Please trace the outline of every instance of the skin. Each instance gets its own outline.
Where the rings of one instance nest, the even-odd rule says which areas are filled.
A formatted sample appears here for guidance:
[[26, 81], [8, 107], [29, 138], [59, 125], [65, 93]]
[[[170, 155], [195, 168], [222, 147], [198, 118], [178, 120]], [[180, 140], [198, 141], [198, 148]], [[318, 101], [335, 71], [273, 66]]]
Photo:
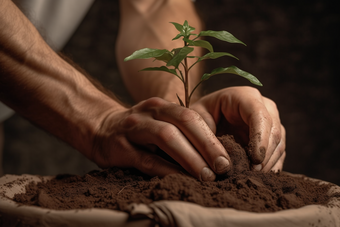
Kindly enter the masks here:
[[[204, 97], [197, 90], [192, 100], [191, 110], [195, 110], [209, 127], [213, 133], [197, 131], [201, 134], [193, 137], [187, 137], [192, 144], [194, 144], [206, 163], [205, 167], [209, 167], [213, 171], [218, 174], [226, 173], [231, 167], [227, 165], [230, 160], [228, 154], [214, 138], [213, 146], [205, 147], [207, 138], [213, 138], [216, 131], [216, 125], [223, 116], [229, 123], [230, 131], [241, 136], [245, 144], [251, 144], [252, 148], [249, 155], [255, 170], [261, 170], [267, 172], [271, 170], [275, 171], [282, 170], [285, 154], [285, 128], [281, 125], [279, 114], [275, 103], [271, 100], [262, 96], [258, 90], [250, 87], [237, 87], [229, 89], [224, 89]], [[169, 41], [179, 33], [169, 22], [176, 22], [181, 24], [186, 20], [196, 29], [193, 33], [199, 33], [203, 26], [191, 0], [174, 0], [170, 1], [162, 0], [142, 0], [138, 1], [128, 0], [121, 0], [120, 5], [122, 14], [120, 22], [120, 30], [117, 42], [117, 55], [118, 63], [123, 79], [134, 99], [138, 102], [151, 97], [160, 97], [171, 102], [178, 103], [175, 93], [184, 101], [184, 91], [182, 82], [175, 76], [162, 72], [137, 72], [140, 68], [163, 66], [161, 62], [149, 60], [136, 60], [123, 62], [124, 58], [136, 50], [146, 47], [170, 50], [183, 45], [181, 40]], [[201, 65], [197, 65], [190, 71], [189, 82], [191, 89], [197, 84], [203, 71]], [[202, 49], [196, 48], [194, 55], [202, 55]], [[223, 160], [216, 164], [218, 157], [225, 157], [228, 161]], [[203, 125], [201, 120], [197, 120], [198, 124]], [[248, 138], [257, 138], [251, 142]], [[220, 167], [221, 171], [216, 169], [216, 165]], [[191, 116], [187, 119], [198, 119]], [[189, 58], [189, 66], [193, 63]], [[198, 137], [202, 140], [197, 141]]]
[[[120, 12], [121, 12], [119, 33], [117, 39], [116, 48], [117, 62], [125, 84], [133, 98], [138, 102], [151, 97], [160, 97], [172, 102], [178, 103], [176, 93], [184, 101], [184, 86], [178, 78], [168, 73], [156, 72], [137, 72], [141, 69], [148, 67], [158, 67], [164, 64], [151, 59], [145, 60], [136, 60], [125, 62], [123, 60], [135, 51], [146, 47], [151, 48], [166, 49], [170, 50], [184, 45], [181, 39], [173, 41], [170, 40], [176, 36], [178, 32], [170, 22], [178, 22], [182, 24], [186, 18], [190, 25], [196, 28], [197, 33], [202, 30], [202, 24], [190, 0], [141, 0], [137, 1], [131, 0], [120, 0]], [[199, 78], [196, 76], [191, 76], [189, 86], [191, 90], [194, 84], [198, 84]], [[200, 66], [192, 68], [191, 75], [201, 75], [202, 69]], [[192, 54], [198, 56], [202, 55], [202, 49], [196, 48]], [[195, 60], [189, 59], [189, 64], [192, 64]], [[198, 98], [196, 95], [193, 100]]]
[[[285, 128], [281, 125], [278, 111], [275, 103], [271, 100], [262, 96], [257, 89], [249, 87], [231, 87], [215, 92], [200, 99], [192, 106], [204, 119], [215, 134], [216, 132], [216, 125], [222, 117], [227, 120], [229, 129], [234, 135], [239, 137], [244, 144], [248, 144], [251, 142], [254, 144], [253, 153], [249, 155], [251, 160], [254, 165], [255, 170], [259, 168], [265, 172], [282, 170], [283, 163], [286, 155], [285, 148]], [[264, 158], [261, 154], [261, 148], [265, 151]], [[254, 138], [256, 141], [250, 141], [250, 138]]]
[[[10, 0], [0, 0], [0, 100], [34, 123], [72, 146], [103, 168], [114, 166], [123, 167], [134, 167], [149, 175], [164, 176], [171, 173], [187, 172], [198, 179], [205, 181], [214, 180], [216, 175], [227, 172], [231, 167], [228, 154], [214, 135], [214, 128], [220, 116], [217, 112], [222, 111], [226, 119], [230, 108], [224, 110], [224, 106], [232, 104], [243, 108], [233, 110], [231, 116], [239, 116], [250, 129], [261, 133], [261, 140], [255, 142], [254, 157], [259, 151], [256, 147], [264, 147], [266, 154], [262, 162], [264, 170], [275, 168], [281, 169], [284, 156], [284, 136], [276, 108], [272, 102], [266, 101], [259, 105], [260, 100], [267, 100], [256, 91], [245, 88], [235, 88], [238, 92], [222, 91], [200, 98], [195, 98], [191, 109], [187, 109], [176, 104], [170, 92], [178, 91], [179, 96], [184, 94], [177, 88], [178, 82], [168, 77], [159, 76], [160, 79], [155, 83], [153, 75], [127, 85], [132, 90], [135, 86], [142, 88], [139, 96], [138, 92], [132, 95], [136, 98], [140, 97], [139, 103], [129, 108], [125, 107], [105, 92], [101, 91], [82, 73], [54, 52], [44, 41], [34, 27]], [[181, 166], [174, 165], [158, 156], [154, 151], [154, 147], [159, 147], [176, 160]], [[143, 5], [143, 1], [125, 1], [140, 4], [140, 16], [147, 12], [152, 5]], [[190, 1], [173, 1], [171, 7], [192, 7]], [[121, 66], [125, 82], [133, 79], [124, 77], [129, 73], [128, 67], [140, 68], [133, 65]], [[129, 41], [128, 50], [119, 47], [116, 55], [124, 54], [135, 47]], [[128, 29], [120, 35], [117, 47], [124, 38], [124, 34], [130, 34]], [[158, 29], [152, 25], [145, 35], [150, 31], [158, 35]], [[209, 104], [212, 99], [219, 107], [217, 109]], [[156, 6], [165, 6], [160, 0]], [[122, 16], [127, 12], [122, 8]], [[185, 10], [189, 15], [193, 10]], [[255, 92], [257, 98], [252, 98]], [[253, 116], [256, 111], [260, 113]], [[129, 15], [132, 19], [135, 15]], [[250, 109], [247, 107], [253, 103]]]

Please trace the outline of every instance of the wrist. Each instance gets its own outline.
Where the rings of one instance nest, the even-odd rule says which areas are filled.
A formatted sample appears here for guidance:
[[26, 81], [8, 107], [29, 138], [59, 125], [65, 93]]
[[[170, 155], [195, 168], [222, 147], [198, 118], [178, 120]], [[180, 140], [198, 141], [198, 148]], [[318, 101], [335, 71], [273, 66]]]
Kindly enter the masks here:
[[104, 107], [96, 106], [97, 110], [102, 110], [95, 113], [96, 117], [89, 121], [85, 124], [80, 125], [82, 133], [78, 134], [77, 138], [76, 143], [72, 143], [74, 147], [89, 159], [96, 163], [99, 167], [106, 166], [107, 162], [106, 157], [102, 155], [110, 144], [103, 144], [109, 142], [114, 138], [108, 138], [110, 137], [119, 136], [115, 134], [117, 126], [116, 124], [119, 124], [120, 120], [121, 113], [128, 111], [128, 109], [122, 106], [117, 106], [115, 102], [111, 103], [109, 102], [104, 102], [100, 105], [106, 106]]

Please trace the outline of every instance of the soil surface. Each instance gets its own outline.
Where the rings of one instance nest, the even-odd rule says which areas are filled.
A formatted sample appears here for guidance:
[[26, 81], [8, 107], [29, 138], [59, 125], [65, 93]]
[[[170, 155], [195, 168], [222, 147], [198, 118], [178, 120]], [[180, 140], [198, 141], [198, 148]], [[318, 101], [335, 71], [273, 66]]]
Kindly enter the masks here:
[[[340, 92], [339, 85], [340, 33], [340, 8], [337, 1], [311, 0], [292, 1], [282, 0], [196, 0], [196, 5], [205, 24], [206, 29], [228, 31], [248, 45], [229, 44], [211, 39], [216, 51], [226, 51], [238, 57], [240, 61], [227, 58], [207, 61], [205, 72], [210, 72], [213, 68], [234, 65], [255, 75], [265, 85], [258, 90], [265, 96], [275, 101], [280, 112], [281, 121], [287, 132], [287, 155], [284, 166], [284, 171], [301, 174], [340, 185], [340, 142]], [[55, 175], [61, 173], [69, 173], [83, 175], [97, 167], [79, 153], [36, 127], [17, 115], [5, 122], [4, 173], [9, 174], [24, 174]], [[63, 51], [90, 74], [98, 79], [125, 102], [131, 102], [116, 65], [115, 44], [118, 28], [119, 12], [118, 1], [102, 0], [95, 2], [78, 29]], [[229, 74], [215, 76], [203, 83], [204, 91], [208, 93], [228, 86], [251, 85], [247, 80]]]
[[[216, 50], [227, 51], [242, 59], [237, 61], [223, 59], [207, 63], [207, 72], [216, 67], [235, 65], [257, 76], [265, 86], [259, 88], [262, 94], [275, 101], [280, 111], [281, 120], [287, 131], [287, 156], [284, 167], [285, 171], [304, 174], [340, 185], [339, 163], [340, 157], [339, 129], [340, 125], [340, 89], [338, 89], [338, 62], [340, 50], [339, 37], [340, 13], [335, 1], [312, 0], [308, 1], [231, 0], [196, 0], [196, 4], [207, 29], [216, 30], [227, 30], [246, 43], [247, 47], [225, 44], [211, 39]], [[59, 175], [51, 181], [28, 186], [26, 194], [16, 196], [15, 200], [21, 203], [60, 209], [99, 207], [124, 210], [129, 202], [141, 202], [146, 203], [162, 199], [191, 201], [205, 206], [230, 207], [257, 212], [278, 210], [302, 206], [306, 204], [325, 204], [328, 198], [325, 197], [328, 185], [319, 186], [314, 182], [283, 174], [266, 174], [249, 172], [245, 162], [245, 170], [227, 177], [220, 177], [216, 182], [204, 183], [183, 175], [171, 175], [162, 179], [146, 177], [132, 170], [111, 169], [91, 172], [83, 176], [73, 175]], [[82, 174], [96, 167], [77, 152], [15, 115], [5, 123], [6, 141], [4, 151], [4, 163], [5, 173], [52, 175], [62, 172]], [[125, 102], [131, 102], [120, 77], [115, 62], [114, 42], [118, 29], [118, 2], [109, 0], [96, 1], [83, 22], [64, 50], [76, 62], [82, 66], [93, 76], [97, 78]], [[250, 85], [244, 79], [229, 75], [220, 75], [203, 83], [205, 94], [229, 86]]]
[[286, 173], [265, 173], [250, 171], [249, 162], [245, 151], [231, 136], [218, 137], [229, 153], [233, 164], [233, 172], [229, 172], [227, 176], [219, 176], [215, 182], [202, 182], [183, 174], [169, 175], [161, 179], [157, 177], [151, 178], [135, 170], [124, 170], [113, 168], [100, 171], [93, 171], [83, 176], [75, 175], [59, 175], [49, 181], [38, 183], [31, 182], [26, 188], [26, 193], [15, 195], [14, 200], [20, 204], [31, 205], [60, 210], [91, 208], [104, 208], [127, 211], [130, 203], [143, 203], [148, 204], [154, 201], [165, 200], [178, 200], [192, 202], [206, 207], [231, 208], [254, 212], [271, 212], [300, 207], [311, 204], [327, 204], [329, 198], [326, 193], [333, 184], [323, 184], [300, 177], [293, 176]]

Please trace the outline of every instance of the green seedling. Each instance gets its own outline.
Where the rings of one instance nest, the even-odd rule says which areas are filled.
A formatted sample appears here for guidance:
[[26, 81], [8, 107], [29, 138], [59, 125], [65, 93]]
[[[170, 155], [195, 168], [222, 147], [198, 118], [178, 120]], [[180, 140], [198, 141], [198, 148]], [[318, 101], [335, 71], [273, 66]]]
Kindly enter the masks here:
[[[249, 73], [242, 70], [235, 66], [230, 66], [226, 68], [220, 67], [213, 70], [209, 73], [204, 73], [201, 78], [198, 84], [189, 93], [189, 71], [198, 63], [207, 59], [216, 59], [224, 56], [228, 56], [238, 60], [238, 58], [231, 54], [226, 52], [214, 52], [213, 46], [208, 41], [199, 39], [205, 36], [213, 37], [226, 42], [233, 43], [237, 43], [245, 45], [242, 41], [239, 40], [230, 33], [226, 31], [202, 31], [198, 34], [191, 33], [196, 29], [189, 25], [186, 20], [183, 25], [173, 22], [171, 22], [180, 33], [171, 40], [176, 40], [180, 38], [184, 41], [184, 46], [173, 50], [144, 48], [136, 51], [132, 54], [123, 60], [127, 61], [135, 59], [146, 59], [153, 58], [156, 60], [164, 62], [166, 66], [156, 67], [151, 67], [145, 68], [139, 71], [163, 71], [174, 75], [180, 79], [184, 83], [185, 97], [185, 105], [176, 93], [177, 97], [181, 105], [189, 108], [191, 97], [199, 85], [213, 76], [219, 74], [227, 74], [225, 73], [235, 74], [245, 78], [255, 85], [262, 86], [261, 82], [256, 77]], [[195, 56], [189, 55], [194, 49], [194, 47], [199, 47], [204, 48], [209, 52], [202, 56]], [[187, 58], [193, 58], [197, 60], [192, 65], [188, 65]], [[178, 68], [182, 64], [182, 69]]]

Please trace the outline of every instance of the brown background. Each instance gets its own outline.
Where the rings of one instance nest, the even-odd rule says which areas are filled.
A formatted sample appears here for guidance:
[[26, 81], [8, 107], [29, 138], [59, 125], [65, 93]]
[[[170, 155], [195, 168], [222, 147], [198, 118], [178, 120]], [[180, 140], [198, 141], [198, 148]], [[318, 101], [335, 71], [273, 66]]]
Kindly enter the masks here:
[[[340, 17], [339, 10], [334, 1], [310, 0], [288, 1], [252, 0], [197, 0], [196, 5], [209, 30], [227, 30], [246, 43], [248, 47], [227, 44], [211, 39], [217, 50], [230, 52], [239, 57], [240, 61], [223, 58], [215, 62], [208, 62], [207, 69], [234, 64], [258, 77], [264, 85], [260, 90], [262, 94], [274, 100], [279, 108], [282, 122], [287, 131], [287, 156], [285, 166], [286, 171], [304, 174], [340, 185], [340, 108], [337, 65], [340, 59], [339, 37]], [[37, 128], [19, 116], [15, 115], [5, 122], [6, 140], [4, 150], [4, 172], [12, 174], [21, 174], [25, 173], [47, 175], [62, 173], [73, 173], [82, 174], [96, 167], [76, 151]], [[118, 26], [119, 11], [117, 1], [101, 0], [95, 2], [89, 13], [64, 50], [77, 63], [98, 79], [125, 101], [130, 101], [117, 70], [115, 60], [114, 47]], [[232, 75], [219, 75], [206, 82], [205, 89], [207, 93], [227, 86], [250, 85], [247, 81]]]

